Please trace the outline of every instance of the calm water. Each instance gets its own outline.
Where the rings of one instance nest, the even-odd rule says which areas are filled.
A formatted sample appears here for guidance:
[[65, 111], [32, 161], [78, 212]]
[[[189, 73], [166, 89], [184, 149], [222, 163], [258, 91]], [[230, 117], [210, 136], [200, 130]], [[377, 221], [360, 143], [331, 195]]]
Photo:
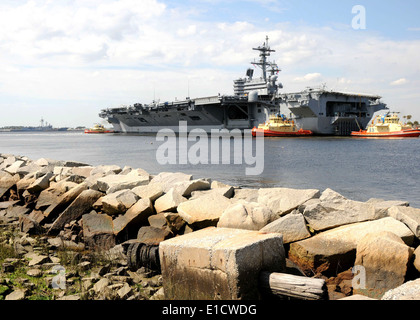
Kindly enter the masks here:
[[60, 160], [72, 160], [84, 162], [92, 165], [107, 164], [116, 164], [122, 167], [126, 165], [136, 168], [142, 168], [153, 174], [165, 171], [191, 173], [196, 178], [210, 178], [234, 185], [246, 187], [270, 187], [315, 188], [321, 190], [330, 188], [354, 200], [365, 201], [372, 197], [388, 199], [409, 201], [412, 206], [420, 208], [420, 139], [381, 139], [377, 140], [334, 137], [288, 138], [265, 138], [264, 143], [264, 172], [258, 176], [245, 176], [247, 164], [239, 165], [160, 165], [156, 159], [156, 151], [163, 142], [157, 142], [155, 136], [127, 135], [88, 135], [78, 132], [65, 132], [63, 133], [0, 133], [0, 152], [26, 156], [35, 160], [42, 157]]

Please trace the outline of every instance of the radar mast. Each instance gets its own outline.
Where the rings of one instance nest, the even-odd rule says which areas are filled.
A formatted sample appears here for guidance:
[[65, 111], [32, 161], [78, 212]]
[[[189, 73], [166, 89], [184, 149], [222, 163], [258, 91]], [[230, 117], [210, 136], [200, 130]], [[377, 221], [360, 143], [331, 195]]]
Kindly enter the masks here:
[[[261, 68], [264, 81], [267, 82], [267, 71], [268, 71], [273, 75], [279, 72], [280, 72], [280, 70], [276, 63], [274, 62], [267, 61], [267, 57], [269, 57], [271, 53], [276, 51], [272, 50], [269, 45], [268, 41], [269, 39], [267, 35], [266, 37], [266, 41], [263, 45], [258, 47], [259, 48], [253, 48], [253, 50], [258, 51], [260, 51], [260, 61], [258, 62], [255, 61], [250, 63]], [[270, 67], [269, 71], [268, 67]]]

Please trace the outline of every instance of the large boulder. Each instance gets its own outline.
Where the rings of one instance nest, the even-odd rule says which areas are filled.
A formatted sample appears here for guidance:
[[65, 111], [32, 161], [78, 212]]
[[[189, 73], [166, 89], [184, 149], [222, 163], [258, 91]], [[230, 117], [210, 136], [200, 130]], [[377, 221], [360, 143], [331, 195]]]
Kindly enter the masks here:
[[24, 166], [25, 166], [26, 162], [21, 160], [16, 160], [15, 162], [3, 170], [13, 175], [17, 173], [18, 169]]
[[12, 175], [8, 173], [1, 171], [0, 172], [0, 198], [8, 192], [19, 180], [19, 175]]
[[247, 300], [260, 298], [260, 293], [258, 289], [258, 280], [261, 271], [281, 272], [285, 270], [285, 255], [281, 235], [275, 234], [264, 234], [254, 231], [220, 228], [209, 228], [167, 240], [160, 243], [159, 250], [165, 296], [166, 299], [209, 300], [219, 299], [224, 300]]
[[110, 175], [97, 179], [97, 187], [99, 191], [105, 192], [109, 194], [125, 189], [132, 189], [139, 186], [149, 184], [149, 175], [140, 176], [133, 174], [127, 174], [125, 175]]
[[260, 230], [260, 232], [269, 233], [278, 233], [282, 234], [284, 243], [286, 244], [309, 238], [311, 235], [307, 228], [305, 220], [302, 214], [295, 210], [295, 211], [270, 223]]
[[297, 189], [279, 188], [263, 188], [258, 190], [258, 202], [267, 206], [276, 214], [280, 217], [289, 213], [310, 199], [319, 198], [320, 194], [319, 190], [311, 189], [301, 190]]
[[53, 219], [54, 218], [61, 212], [72, 202], [84, 191], [88, 189], [87, 184], [83, 183], [72, 188], [57, 198], [52, 200], [53, 202], [45, 209], [44, 214], [49, 220]]
[[394, 206], [388, 210], [388, 215], [406, 224], [415, 235], [416, 237], [420, 239], [420, 209], [410, 207], [398, 206]]
[[190, 199], [195, 199], [205, 195], [214, 194], [218, 194], [230, 199], [231, 198], [233, 197], [234, 193], [234, 188], [230, 186], [225, 187], [213, 188], [212, 188], [208, 190], [202, 190], [192, 191]]
[[120, 167], [116, 165], [100, 165], [93, 168], [90, 173], [91, 176], [103, 176], [113, 174], [118, 174], [122, 171], [121, 167]]
[[[65, 179], [53, 184], [51, 182], [50, 187], [40, 192], [38, 196], [35, 209], [44, 210], [49, 206], [54, 203], [58, 201], [58, 198], [67, 192], [80, 185], [73, 182], [68, 181]], [[81, 188], [85, 190], [88, 188], [84, 183]]]
[[291, 260], [300, 266], [302, 270], [309, 274], [322, 272], [328, 275], [341, 271], [346, 270], [353, 266], [356, 256], [356, 251], [357, 245], [362, 238], [369, 233], [380, 231], [389, 231], [394, 233], [402, 239], [407, 245], [411, 245], [414, 239], [414, 235], [407, 226], [391, 217], [387, 217], [379, 220], [358, 223], [340, 227], [320, 233], [310, 238], [290, 244], [289, 257]]
[[384, 295], [381, 300], [420, 300], [420, 278], [417, 279], [412, 281], [407, 282], [404, 284], [394, 289], [387, 291]]
[[362, 294], [375, 298], [381, 297], [387, 291], [404, 284], [409, 263], [414, 250], [408, 246], [394, 233], [387, 231], [382, 232], [370, 233], [363, 237], [358, 243], [357, 247], [355, 265], [364, 267], [365, 273], [365, 284], [366, 288], [360, 289]]
[[84, 214], [91, 211], [92, 206], [97, 200], [103, 196], [103, 193], [93, 190], [86, 190], [81, 192], [79, 196], [62, 212], [54, 222], [50, 228], [49, 233], [57, 232], [62, 229], [65, 225], [73, 220], [77, 220]]
[[111, 217], [105, 214], [88, 213], [82, 216], [83, 235], [85, 244], [91, 248], [98, 249], [102, 249], [107, 250], [115, 246], [115, 238], [113, 230], [113, 222]]
[[132, 191], [142, 199], [148, 199], [152, 201], [153, 202], [164, 194], [162, 185], [161, 184], [156, 182], [157, 183], [151, 183], [133, 188]]
[[377, 218], [375, 209], [373, 205], [361, 202], [350, 200], [332, 200], [327, 201], [320, 201], [306, 206], [303, 214], [310, 227], [316, 231], [322, 231], [344, 225], [349, 224], [371, 220], [375, 220]]
[[175, 183], [173, 187], [175, 191], [179, 193], [181, 196], [186, 197], [190, 197], [192, 192], [200, 190], [209, 190], [210, 188], [210, 182], [206, 180], [202, 179], [198, 179], [196, 180], [181, 181], [176, 183]]
[[161, 172], [153, 178], [150, 182], [151, 184], [155, 183], [159, 183], [162, 187], [163, 192], [167, 193], [170, 189], [174, 187], [176, 183], [182, 182], [185, 181], [189, 181], [193, 179], [193, 177], [194, 176], [179, 172], [175, 173], [169, 172]]
[[33, 183], [28, 186], [27, 190], [32, 193], [39, 193], [43, 190], [48, 188], [50, 185], [50, 180], [53, 176], [53, 173], [48, 173], [44, 175], [35, 180]]
[[395, 200], [386, 200], [374, 198], [371, 198], [366, 202], [374, 206], [376, 212], [375, 214], [378, 219], [383, 218], [389, 216], [389, 210], [391, 207], [398, 206], [408, 207], [409, 203], [405, 201]]
[[341, 202], [346, 200], [348, 199], [339, 193], [329, 188], [328, 188], [322, 192], [319, 199], [321, 201], [337, 202]]
[[157, 213], [164, 212], [172, 211], [176, 211], [177, 207], [183, 202], [187, 201], [187, 199], [181, 195], [182, 194], [178, 192], [173, 188], [171, 188], [166, 194], [160, 197], [155, 201], [154, 206]]
[[202, 196], [193, 200], [186, 201], [179, 204], [177, 210], [182, 219], [188, 224], [193, 227], [193, 229], [206, 227], [211, 226], [216, 226], [221, 216], [226, 209], [228, 207], [232, 204], [231, 200], [219, 194], [215, 194], [211, 194]]
[[256, 189], [234, 189], [234, 193], [233, 198], [235, 200], [244, 200], [250, 202], [258, 202], [258, 190]]
[[102, 198], [102, 208], [104, 212], [110, 215], [116, 215], [123, 214], [137, 202], [139, 198], [135, 193], [128, 189], [124, 189], [107, 195]]
[[251, 203], [241, 200], [225, 209], [221, 216], [217, 225], [217, 227], [228, 228], [242, 229], [249, 230], [253, 230], [257, 231], [264, 227], [271, 222], [277, 219], [277, 215], [273, 214], [273, 213], [269, 208], [264, 205], [258, 203], [252, 202]]
[[420, 272], [420, 246], [418, 246], [414, 252], [414, 256], [415, 258], [413, 262], [413, 264], [417, 271]]
[[127, 234], [128, 239], [133, 238], [133, 234], [135, 236], [140, 227], [148, 223], [148, 219], [154, 212], [152, 204], [149, 199], [140, 199], [124, 214], [119, 216], [113, 220], [114, 228], [114, 233], [117, 237], [122, 233]]
[[143, 243], [150, 245], [158, 245], [163, 241], [172, 237], [172, 235], [169, 229], [165, 228], [161, 228], [150, 226], [142, 226], [138, 231], [137, 236], [137, 240]]

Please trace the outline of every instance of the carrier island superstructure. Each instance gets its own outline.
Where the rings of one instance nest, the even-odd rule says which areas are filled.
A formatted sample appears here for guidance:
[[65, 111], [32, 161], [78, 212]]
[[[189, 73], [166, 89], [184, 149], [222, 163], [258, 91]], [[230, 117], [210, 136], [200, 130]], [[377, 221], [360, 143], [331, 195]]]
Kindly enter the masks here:
[[177, 132], [180, 121], [186, 121], [189, 130], [200, 128], [210, 132], [211, 129], [251, 129], [269, 120], [270, 115], [281, 113], [294, 120], [299, 128], [310, 130], [319, 135], [350, 135], [352, 131], [359, 130], [366, 127], [376, 112], [385, 109], [386, 105], [380, 101], [381, 96], [328, 91], [324, 89], [308, 88], [301, 92], [291, 93], [280, 93], [283, 86], [278, 80], [278, 75], [281, 70], [275, 62], [269, 61], [270, 54], [276, 51], [269, 47], [268, 36], [263, 45], [252, 49], [259, 52], [259, 59], [250, 63], [260, 69], [261, 73], [260, 77], [254, 77], [254, 69], [250, 68], [246, 72], [246, 77], [234, 81], [234, 95], [219, 95], [192, 99], [188, 97], [184, 101], [161, 102], [154, 102], [150, 104], [143, 104], [137, 103], [133, 105], [105, 109], [98, 115], [113, 125], [114, 132], [133, 133], [154, 133], [164, 128], [171, 129]]

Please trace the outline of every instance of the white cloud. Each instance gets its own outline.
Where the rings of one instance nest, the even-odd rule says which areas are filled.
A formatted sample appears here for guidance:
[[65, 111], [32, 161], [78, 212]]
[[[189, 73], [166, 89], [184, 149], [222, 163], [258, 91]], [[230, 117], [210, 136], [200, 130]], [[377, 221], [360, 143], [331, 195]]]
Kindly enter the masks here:
[[407, 79], [403, 78], [396, 80], [390, 83], [390, 85], [395, 86], [399, 86], [407, 84], [409, 81]]
[[[279, 76], [285, 87], [282, 92], [301, 90], [308, 85], [321, 85], [321, 81], [337, 90], [357, 91], [384, 95], [384, 101], [398, 102], [405, 98], [404, 107], [415, 108], [419, 99], [415, 93], [419, 85], [420, 66], [418, 62], [419, 40], [406, 41], [389, 40], [367, 31], [360, 33], [348, 28], [321, 28], [268, 21], [262, 26], [246, 21], [208, 21], [196, 18], [193, 7], [185, 15], [176, 7], [168, 8], [158, 0], [122, 0], [116, 1], [75, 0], [62, 2], [29, 1], [22, 5], [0, 5], [0, 78], [0, 108], [5, 108], [12, 99], [15, 105], [20, 98], [27, 101], [28, 108], [32, 105], [33, 113], [38, 112], [46, 100], [59, 101], [74, 101], [83, 106], [89, 105], [94, 115], [100, 108], [137, 102], [148, 103], [153, 99], [153, 89], [165, 101], [186, 95], [188, 79], [190, 79], [191, 96], [233, 93], [232, 85], [235, 78], [243, 77], [251, 61], [259, 56], [252, 48], [261, 45], [268, 34], [271, 48], [276, 50], [270, 58], [276, 61], [282, 71]], [[0, 126], [10, 124], [14, 119], [1, 117]], [[402, 79], [395, 79], [396, 74], [405, 75]], [[263, 4], [270, 4], [271, 0], [261, 0]]]
[[304, 76], [300, 77], [297, 77], [293, 80], [296, 82], [304, 82], [319, 81], [321, 78], [323, 76], [319, 73], [309, 73]]

